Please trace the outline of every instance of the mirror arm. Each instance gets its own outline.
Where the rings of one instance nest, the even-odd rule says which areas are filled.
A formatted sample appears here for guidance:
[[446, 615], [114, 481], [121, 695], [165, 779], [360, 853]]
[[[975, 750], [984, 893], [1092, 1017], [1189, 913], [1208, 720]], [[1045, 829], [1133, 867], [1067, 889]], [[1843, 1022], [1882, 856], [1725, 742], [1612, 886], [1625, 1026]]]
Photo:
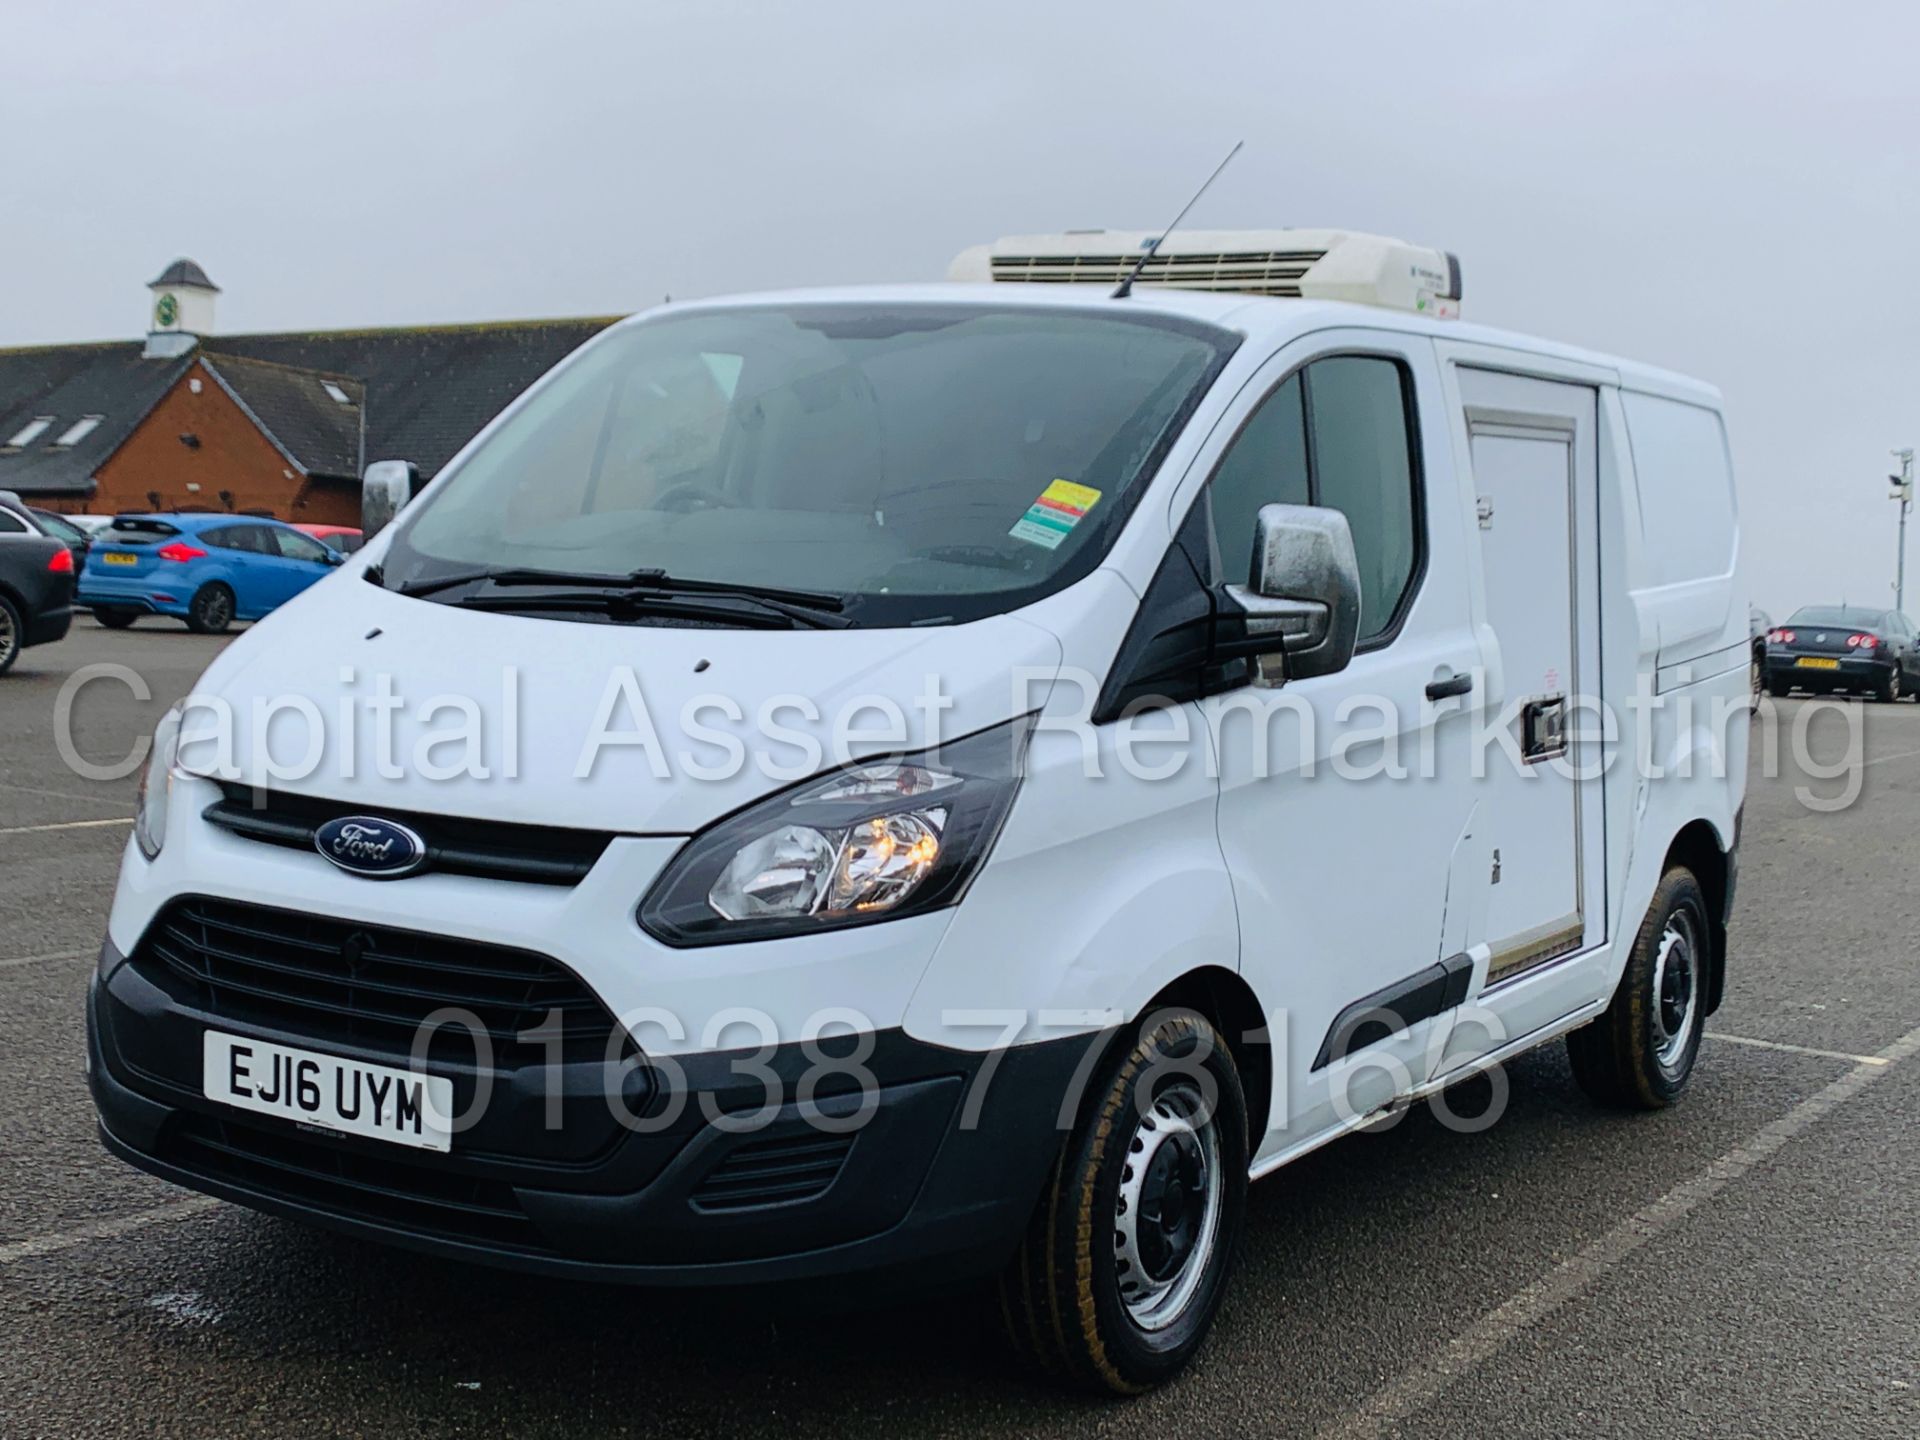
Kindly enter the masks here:
[[1245, 585], [1230, 584], [1223, 587], [1228, 601], [1216, 630], [1214, 656], [1217, 663], [1243, 659], [1254, 662], [1253, 684], [1271, 686], [1282, 684], [1285, 678], [1284, 656], [1316, 647], [1326, 642], [1332, 623], [1331, 607], [1321, 602], [1261, 595]]

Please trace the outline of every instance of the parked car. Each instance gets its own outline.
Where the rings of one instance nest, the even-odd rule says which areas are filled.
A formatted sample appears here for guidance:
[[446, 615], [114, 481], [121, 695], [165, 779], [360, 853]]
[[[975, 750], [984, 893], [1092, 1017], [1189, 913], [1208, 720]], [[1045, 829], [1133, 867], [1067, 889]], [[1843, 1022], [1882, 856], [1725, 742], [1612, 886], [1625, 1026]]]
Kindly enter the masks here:
[[96, 535], [111, 525], [115, 517], [111, 515], [81, 514], [69, 514], [62, 517], [91, 536]]
[[364, 542], [363, 532], [359, 527], [319, 524], [296, 524], [294, 528], [319, 540], [330, 548], [344, 555], [349, 555], [358, 551]]
[[[369, 465], [357, 580], [306, 598], [228, 647], [198, 684], [199, 742], [179, 707], [161, 721], [88, 1000], [89, 1080], [109, 1149], [174, 1183], [356, 1236], [557, 1277], [671, 1286], [996, 1278], [1011, 1338], [1055, 1377], [1130, 1394], [1172, 1377], [1200, 1347], [1231, 1280], [1253, 1180], [1538, 1045], [1566, 1038], [1574, 1079], [1606, 1107], [1656, 1110], [1680, 1099], [1723, 991], [1750, 726], [1712, 735], [1701, 720], [1745, 698], [1747, 625], [1735, 600], [1738, 517], [1719, 394], [1704, 383], [1521, 335], [1452, 323], [1459, 266], [1440, 252], [1332, 232], [1183, 237], [1207, 284], [1335, 288], [1350, 303], [1121, 286], [1143, 238], [1077, 235], [1006, 242], [1014, 265], [1103, 283], [864, 288], [704, 301], [610, 327], [524, 396], [418, 494], [407, 464]], [[506, 760], [352, 766], [373, 741], [341, 739], [323, 769], [263, 786], [266, 727], [218, 723], [297, 703], [316, 718], [362, 708], [374, 663], [411, 698], [458, 695]], [[401, 758], [441, 731], [432, 706], [384, 717]], [[1674, 1127], [1650, 1126], [1620, 1144], [1671, 1148]], [[1661, 763], [1623, 779], [1613, 746]], [[1566, 1147], [1550, 1164], [1609, 1164], [1590, 1147]], [[1570, 718], [1603, 701], [1618, 730]]]
[[1890, 703], [1920, 692], [1920, 634], [1912, 620], [1897, 610], [1841, 605], [1804, 607], [1768, 634], [1766, 652], [1767, 688], [1774, 696], [1784, 696], [1797, 689], [1813, 694], [1842, 692], [1870, 695]]
[[92, 544], [89, 532], [74, 524], [65, 516], [36, 507], [28, 507], [30, 516], [42, 532], [67, 544], [76, 563], [76, 575], [81, 567]]
[[70, 546], [40, 530], [20, 505], [0, 501], [0, 675], [9, 671], [25, 648], [60, 640], [70, 628], [76, 566]]
[[220, 633], [236, 621], [262, 618], [328, 574], [343, 558], [316, 540], [279, 521], [210, 513], [123, 514], [96, 537], [79, 580], [79, 598], [107, 628], [125, 628], [147, 613], [181, 618], [196, 633]]

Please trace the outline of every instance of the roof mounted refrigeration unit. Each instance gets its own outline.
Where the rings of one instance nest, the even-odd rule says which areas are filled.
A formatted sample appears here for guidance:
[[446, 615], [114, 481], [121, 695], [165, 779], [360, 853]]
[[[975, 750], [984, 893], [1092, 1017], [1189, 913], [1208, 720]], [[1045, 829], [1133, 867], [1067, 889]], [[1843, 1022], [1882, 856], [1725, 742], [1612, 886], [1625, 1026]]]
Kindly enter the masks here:
[[[1284, 229], [1237, 231], [1176, 231], [1165, 236], [1138, 276], [1140, 285], [1270, 296], [1334, 300], [1382, 306], [1443, 318], [1457, 318], [1460, 311], [1460, 265], [1455, 255], [1390, 238], [1345, 231]], [[955, 281], [1090, 284], [1113, 288], [1128, 275], [1154, 237], [1152, 232], [1091, 230], [1005, 238], [965, 250], [951, 263], [948, 278]]]

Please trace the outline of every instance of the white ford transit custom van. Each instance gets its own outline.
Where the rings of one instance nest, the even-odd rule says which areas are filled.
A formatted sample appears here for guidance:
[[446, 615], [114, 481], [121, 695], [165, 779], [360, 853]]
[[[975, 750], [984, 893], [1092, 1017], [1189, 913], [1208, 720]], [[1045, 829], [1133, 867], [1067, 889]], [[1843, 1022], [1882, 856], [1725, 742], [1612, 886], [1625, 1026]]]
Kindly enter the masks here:
[[1747, 752], [1748, 639], [1731, 463], [1715, 391], [1675, 375], [1458, 321], [1459, 268], [1440, 252], [1334, 231], [1171, 236], [1127, 295], [1110, 295], [1146, 236], [1029, 237], [967, 252], [947, 285], [793, 293], [669, 306], [608, 329], [509, 407], [416, 496], [410, 466], [370, 469], [368, 545], [336, 574], [233, 642], [159, 728], [88, 1005], [89, 1075], [107, 1147], [155, 1175], [262, 1210], [432, 1252], [554, 1275], [676, 1286], [909, 1274], [916, 1283], [997, 1275], [1003, 1319], [1020, 1349], [1081, 1384], [1130, 1393], [1172, 1375], [1200, 1346], [1227, 1287], [1250, 1181], [1532, 1047], [1565, 1037], [1579, 1082], [1604, 1104], [1657, 1108], [1681, 1094], [1723, 986]]

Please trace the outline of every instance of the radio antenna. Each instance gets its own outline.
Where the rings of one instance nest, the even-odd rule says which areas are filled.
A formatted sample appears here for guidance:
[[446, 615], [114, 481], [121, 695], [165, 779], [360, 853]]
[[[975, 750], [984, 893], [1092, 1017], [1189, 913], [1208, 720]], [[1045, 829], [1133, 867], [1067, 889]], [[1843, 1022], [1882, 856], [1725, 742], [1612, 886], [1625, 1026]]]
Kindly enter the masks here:
[[1244, 141], [1237, 141], [1227, 155], [1162, 233], [1153, 237], [1131, 270], [1112, 293], [1111, 299], [1127, 298], [1147, 262], [1152, 258], [1167, 235], [1172, 233], [1214, 181], [1244, 146]]

